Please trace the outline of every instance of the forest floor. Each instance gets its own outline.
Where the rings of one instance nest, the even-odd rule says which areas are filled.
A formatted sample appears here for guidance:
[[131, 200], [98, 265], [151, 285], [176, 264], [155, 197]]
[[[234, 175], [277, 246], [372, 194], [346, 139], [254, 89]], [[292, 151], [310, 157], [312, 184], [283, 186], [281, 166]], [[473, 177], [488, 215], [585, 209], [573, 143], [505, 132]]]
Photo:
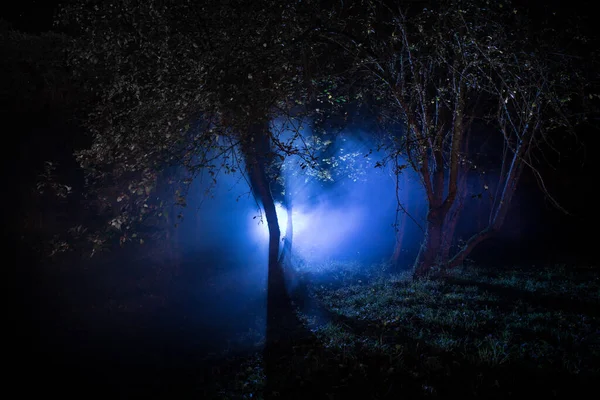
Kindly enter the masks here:
[[447, 398], [572, 397], [588, 398], [600, 381], [600, 268], [566, 266], [509, 268], [463, 267], [445, 275], [413, 282], [408, 274], [391, 273], [384, 264], [365, 267], [354, 262], [330, 262], [319, 265], [305, 265], [291, 281], [295, 289], [298, 318], [298, 336], [274, 353], [275, 367], [267, 375], [264, 347], [265, 276], [247, 267], [227, 268], [213, 276], [185, 275], [171, 286], [171, 298], [164, 298], [155, 290], [137, 288], [141, 276], [154, 279], [147, 287], [169, 280], [160, 275], [153, 278], [142, 267], [137, 273], [131, 267], [115, 266], [120, 275], [101, 268], [81, 272], [60, 284], [44, 279], [45, 292], [32, 287], [22, 297], [32, 311], [27, 322], [14, 322], [17, 343], [26, 343], [10, 362], [21, 383], [23, 374], [34, 384], [18, 388], [23, 393], [43, 387], [46, 392], [74, 398], [86, 393], [105, 394], [113, 398], [263, 399], [265, 392], [277, 392], [279, 399], [349, 399]]
[[[595, 392], [600, 378], [600, 272], [597, 268], [572, 268], [565, 266], [492, 269], [473, 266], [454, 270], [444, 276], [414, 282], [405, 274], [362, 276], [357, 268], [338, 268], [338, 279], [319, 282], [319, 272], [313, 274], [308, 293], [310, 300], [299, 313], [304, 325], [312, 333], [309, 338], [300, 339], [279, 356], [276, 376], [270, 378], [280, 398], [344, 399], [349, 398], [379, 399], [406, 398], [498, 398], [530, 396], [563, 398]], [[266, 379], [261, 352], [257, 351], [224, 359], [200, 378], [198, 393], [201, 398], [244, 399], [263, 399]]]

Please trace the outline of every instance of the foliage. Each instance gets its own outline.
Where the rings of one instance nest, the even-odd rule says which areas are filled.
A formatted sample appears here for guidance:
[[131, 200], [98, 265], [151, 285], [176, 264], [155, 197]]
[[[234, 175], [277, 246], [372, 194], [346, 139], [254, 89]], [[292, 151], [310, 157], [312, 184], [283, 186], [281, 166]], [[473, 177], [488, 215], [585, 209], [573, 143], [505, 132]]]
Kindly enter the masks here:
[[[507, 1], [444, 1], [414, 12], [377, 1], [325, 4], [310, 1], [286, 4], [269, 0], [254, 1], [251, 6], [240, 1], [207, 1], [199, 4], [186, 0], [150, 1], [126, 0], [111, 2], [80, 0], [63, 7], [57, 26], [73, 38], [67, 65], [98, 101], [84, 123], [93, 143], [75, 154], [86, 175], [86, 203], [108, 220], [88, 232], [96, 238], [111, 238], [120, 243], [141, 239], [148, 227], [177, 222], [191, 181], [202, 173], [216, 183], [220, 173], [244, 173], [250, 152], [264, 163], [277, 196], [285, 193], [282, 169], [295, 170], [296, 161], [306, 176], [328, 183], [348, 177], [357, 181], [369, 160], [354, 148], [334, 156], [340, 129], [360, 110], [369, 109], [388, 134], [371, 133], [376, 146], [384, 146], [388, 158], [375, 164], [393, 163], [396, 176], [410, 166], [421, 181], [429, 206], [423, 255], [426, 268], [451, 259], [450, 247], [457, 244], [453, 228], [466, 199], [465, 178], [476, 171], [497, 171], [500, 179], [482, 186], [492, 199], [488, 226], [455, 252], [451, 264], [459, 264], [475, 245], [500, 229], [523, 168], [529, 168], [547, 193], [534, 152], [577, 120], [572, 110], [597, 94], [589, 86], [577, 58], [559, 52], [565, 44], [546, 24], [532, 24], [533, 19]], [[493, 160], [475, 146], [490, 132], [505, 148]], [[270, 123], [269, 140], [258, 140], [256, 129]], [[572, 35], [583, 43], [586, 36]], [[312, 126], [309, 134], [302, 128]]]
[[[282, 4], [270, 1], [253, 2], [253, 7], [243, 7], [237, 2], [210, 1], [199, 4], [183, 0], [159, 1], [143, 1], [126, 0], [109, 3], [83, 0], [65, 6], [58, 18], [60, 28], [76, 37], [69, 55], [69, 65], [99, 98], [97, 105], [84, 124], [92, 137], [92, 146], [77, 151], [76, 158], [86, 174], [88, 202], [95, 202], [98, 212], [108, 212], [111, 221], [98, 234], [115, 232], [121, 244], [143, 234], [139, 226], [174, 213], [170, 205], [185, 206], [185, 198], [190, 182], [200, 174], [207, 174], [215, 184], [219, 173], [236, 173], [243, 169], [244, 160], [239, 144], [255, 140], [248, 132], [250, 127], [273, 114], [278, 115], [296, 105], [292, 99], [301, 103], [302, 61], [299, 57], [310, 26], [305, 4]], [[282, 155], [299, 151], [280, 140], [275, 151]], [[259, 152], [260, 143], [250, 144]]]
[[[149, 226], [169, 225], [181, 218], [189, 185], [199, 175], [208, 176], [215, 185], [220, 173], [245, 173], [250, 159], [264, 161], [271, 182], [285, 186], [282, 171], [284, 161], [293, 156], [300, 167], [313, 177], [324, 181], [349, 176], [357, 180], [363, 158], [355, 152], [342, 154], [338, 160], [332, 155], [324, 156], [334, 135], [317, 128], [336, 116], [344, 115], [343, 109], [349, 100], [348, 79], [332, 75], [332, 71], [348, 69], [343, 54], [333, 57], [327, 52], [331, 44], [318, 38], [321, 27], [337, 16], [311, 1], [287, 4], [266, 0], [253, 3], [210, 1], [199, 4], [185, 0], [151, 1], [123, 0], [109, 3], [83, 0], [66, 5], [59, 14], [57, 27], [74, 37], [67, 61], [75, 76], [98, 100], [84, 124], [92, 139], [91, 145], [76, 151], [77, 161], [86, 173], [86, 202], [109, 221], [105, 226], [96, 227], [90, 234], [123, 244], [133, 240], [141, 242]], [[256, 128], [270, 122], [268, 142], [257, 137]], [[316, 128], [308, 135], [302, 130], [309, 122]]]

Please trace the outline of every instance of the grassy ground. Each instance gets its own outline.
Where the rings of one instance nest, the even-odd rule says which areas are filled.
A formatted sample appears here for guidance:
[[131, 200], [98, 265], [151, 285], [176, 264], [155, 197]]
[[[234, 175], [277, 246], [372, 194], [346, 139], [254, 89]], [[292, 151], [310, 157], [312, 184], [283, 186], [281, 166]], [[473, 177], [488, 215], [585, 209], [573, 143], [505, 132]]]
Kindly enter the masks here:
[[[350, 398], [379, 399], [404, 398], [498, 398], [532, 396], [562, 397], [578, 395], [585, 398], [596, 392], [600, 374], [600, 270], [589, 268], [570, 268], [565, 266], [514, 268], [501, 270], [470, 267], [457, 270], [444, 276], [413, 283], [406, 275], [362, 274], [359, 268], [332, 266], [339, 273], [333, 281], [320, 279], [332, 270], [314, 274], [308, 291], [309, 299], [299, 317], [311, 334], [295, 341], [293, 346], [282, 352], [274, 381], [281, 398], [343, 399]], [[239, 399], [263, 398], [265, 380], [261, 352], [232, 357], [216, 366], [202, 378], [200, 393], [206, 398]]]

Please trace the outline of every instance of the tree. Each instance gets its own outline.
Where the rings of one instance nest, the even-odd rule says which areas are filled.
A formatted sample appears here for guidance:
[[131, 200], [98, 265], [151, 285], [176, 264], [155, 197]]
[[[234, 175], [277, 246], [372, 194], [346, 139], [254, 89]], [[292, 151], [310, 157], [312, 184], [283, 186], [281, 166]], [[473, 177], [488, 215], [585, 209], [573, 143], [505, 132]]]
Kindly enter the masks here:
[[[406, 10], [390, 8], [385, 2], [370, 2], [371, 10], [351, 25], [329, 32], [346, 48], [353, 48], [362, 61], [356, 62], [356, 69], [371, 77], [371, 88], [388, 101], [388, 117], [393, 124], [402, 123], [405, 128], [403, 134], [388, 137], [389, 160], [401, 156], [418, 175], [425, 192], [428, 205], [424, 240], [414, 266], [415, 277], [425, 276], [436, 265], [452, 267], [461, 264], [476, 246], [501, 228], [524, 168], [531, 168], [543, 189], [543, 180], [534, 161], [534, 153], [541, 143], [550, 141], [570, 128], [573, 114], [567, 109], [576, 97], [587, 97], [582, 76], [575, 64], [576, 58], [563, 56], [556, 47], [561, 41], [550, 42], [543, 30], [536, 31], [521, 9], [514, 8], [508, 0], [494, 3], [472, 0], [456, 2], [441, 2], [408, 15]], [[504, 148], [499, 159], [499, 176], [487, 226], [469, 238], [459, 250], [451, 252], [456, 224], [464, 202], [466, 176], [480, 167], [469, 144], [482, 132], [482, 128], [500, 135]]]
[[[87, 88], [98, 95], [97, 106], [84, 123], [91, 138], [91, 145], [78, 151], [75, 156], [85, 172], [87, 202], [109, 219], [86, 235], [93, 245], [92, 251], [110, 241], [122, 244], [143, 241], [149, 227], [174, 216], [171, 206], [184, 207], [190, 183], [200, 174], [208, 175], [216, 185], [221, 173], [243, 173], [266, 217], [269, 231], [267, 322], [267, 356], [282, 337], [292, 315], [284, 283], [282, 263], [279, 258], [281, 233], [275, 205], [274, 184], [278, 173], [276, 163], [287, 156], [304, 154], [304, 149], [294, 145], [295, 135], [288, 140], [272, 127], [272, 122], [281, 116], [299, 115], [309, 102], [310, 92], [318, 78], [308, 67], [310, 55], [320, 50], [309, 41], [315, 26], [316, 1], [287, 3], [268, 0], [251, 2], [211, 0], [202, 2], [183, 0], [123, 0], [111, 2], [81, 0], [65, 6], [59, 16], [60, 28], [74, 37], [69, 63], [77, 76], [87, 82]], [[268, 362], [268, 374], [274, 370], [273, 364]]]
[[[255, 8], [242, 10], [236, 3], [206, 2], [197, 6], [188, 1], [142, 2], [125, 0], [108, 4], [92, 1], [79, 1], [64, 8], [60, 17], [61, 27], [77, 37], [69, 62], [79, 76], [85, 76], [90, 89], [98, 93], [101, 100], [86, 122], [94, 144], [77, 153], [78, 162], [87, 170], [88, 190], [126, 182], [127, 191], [114, 196], [122, 210], [110, 226], [124, 232], [134, 228], [140, 214], [163, 215], [162, 208], [154, 203], [157, 173], [169, 167], [182, 167], [187, 176], [171, 182], [181, 186], [174, 191], [176, 204], [184, 205], [186, 187], [198, 173], [208, 173], [215, 179], [219, 172], [238, 172], [242, 167], [248, 170], [253, 189], [265, 207], [270, 209], [262, 174], [270, 155], [268, 123], [275, 103], [285, 101], [299, 75], [290, 56], [295, 25], [283, 23], [295, 10], [275, 6], [269, 2], [255, 3]], [[277, 233], [276, 220], [269, 223]]]

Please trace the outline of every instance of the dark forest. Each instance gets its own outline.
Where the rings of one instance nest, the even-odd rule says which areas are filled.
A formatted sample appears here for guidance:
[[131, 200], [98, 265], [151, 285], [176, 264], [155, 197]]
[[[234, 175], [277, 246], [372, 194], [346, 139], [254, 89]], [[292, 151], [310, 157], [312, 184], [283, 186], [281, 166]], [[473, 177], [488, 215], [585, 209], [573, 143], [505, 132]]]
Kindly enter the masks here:
[[599, 43], [592, 8], [570, 2], [455, 0], [356, 1], [192, 0], [27, 1], [0, 10], [0, 109], [4, 122], [5, 239], [11, 252], [8, 295], [9, 375], [21, 394], [38, 392], [69, 397], [95, 394], [120, 398], [335, 399], [565, 397], [592, 393], [600, 377], [600, 274], [597, 254], [596, 169], [594, 154], [600, 119]]

